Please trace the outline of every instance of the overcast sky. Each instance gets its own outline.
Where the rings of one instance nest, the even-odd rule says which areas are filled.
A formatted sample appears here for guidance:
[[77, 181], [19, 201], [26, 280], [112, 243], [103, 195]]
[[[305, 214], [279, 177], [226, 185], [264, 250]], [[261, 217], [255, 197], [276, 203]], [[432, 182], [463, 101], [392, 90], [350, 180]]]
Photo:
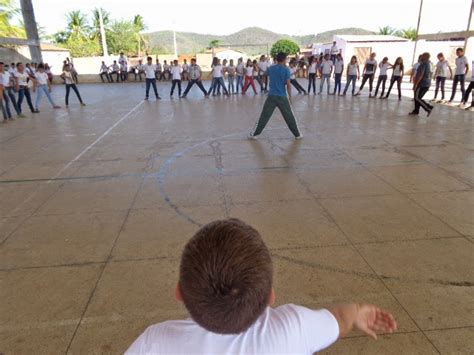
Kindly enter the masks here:
[[[416, 27], [420, 0], [290, 0], [220, 1], [150, 0], [127, 1], [117, 0], [33, 0], [37, 20], [41, 26], [45, 27], [49, 34], [65, 28], [66, 23], [65, 14], [72, 10], [80, 10], [87, 14], [99, 4], [111, 13], [113, 18], [131, 19], [136, 13], [143, 16], [149, 31], [169, 30], [174, 28], [178, 31], [183, 31], [214, 34], [229, 34], [250, 26], [258, 26], [275, 32], [295, 35], [319, 33], [328, 30], [346, 27], [359, 27], [375, 31], [380, 27], [388, 25], [397, 28]], [[465, 30], [467, 26], [468, 16], [472, 0], [424, 0], [424, 6], [420, 33], [435, 33], [441, 31]]]

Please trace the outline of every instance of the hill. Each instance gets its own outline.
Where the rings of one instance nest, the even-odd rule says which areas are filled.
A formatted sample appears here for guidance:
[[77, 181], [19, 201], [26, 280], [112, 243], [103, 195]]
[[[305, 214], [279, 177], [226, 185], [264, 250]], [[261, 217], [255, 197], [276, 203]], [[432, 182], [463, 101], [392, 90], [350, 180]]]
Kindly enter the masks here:
[[[346, 28], [323, 32], [316, 35], [293, 36], [289, 35], [276, 33], [271, 31], [256, 27], [250, 27], [226, 36], [207, 34], [200, 34], [188, 32], [176, 32], [176, 38], [179, 53], [186, 54], [191, 54], [205, 51], [211, 41], [218, 41], [221, 46], [230, 46], [235, 49], [253, 55], [267, 52], [267, 44], [269, 49], [273, 43], [278, 40], [284, 38], [292, 39], [302, 47], [305, 47], [313, 43], [332, 41], [333, 35], [342, 34], [362, 35], [375, 34], [373, 32], [358, 28]], [[164, 54], [169, 53], [173, 53], [173, 31], [160, 31], [145, 34], [152, 52]], [[248, 46], [252, 44], [256, 46]]]

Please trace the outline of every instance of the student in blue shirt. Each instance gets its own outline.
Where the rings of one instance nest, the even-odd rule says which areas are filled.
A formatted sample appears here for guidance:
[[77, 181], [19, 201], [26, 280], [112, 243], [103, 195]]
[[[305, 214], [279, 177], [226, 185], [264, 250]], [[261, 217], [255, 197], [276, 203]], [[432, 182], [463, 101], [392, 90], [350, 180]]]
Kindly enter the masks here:
[[291, 92], [290, 71], [286, 65], [286, 54], [280, 53], [276, 56], [277, 64], [268, 68], [268, 76], [270, 80], [270, 89], [261, 114], [254, 131], [249, 134], [249, 139], [256, 139], [260, 135], [273, 114], [274, 110], [278, 107], [284, 118], [290, 130], [294, 135], [296, 139], [300, 139], [304, 137], [299, 131], [295, 117], [291, 108]]

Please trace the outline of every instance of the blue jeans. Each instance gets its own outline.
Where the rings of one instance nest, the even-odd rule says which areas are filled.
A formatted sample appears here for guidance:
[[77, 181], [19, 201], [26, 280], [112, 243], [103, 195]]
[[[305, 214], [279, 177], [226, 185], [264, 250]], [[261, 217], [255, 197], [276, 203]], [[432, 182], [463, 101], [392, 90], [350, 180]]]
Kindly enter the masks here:
[[228, 91], [229, 93], [233, 93], [235, 92], [234, 79], [235, 75], [228, 75]]
[[37, 92], [35, 106], [36, 110], [39, 110], [39, 105], [42, 98], [43, 94], [45, 94], [52, 106], [56, 106], [56, 105], [51, 96], [49, 90], [48, 85], [44, 84], [45, 85], [39, 85], [37, 88]]
[[31, 112], [34, 112], [34, 110], [31, 98], [30, 92], [28, 86], [20, 86], [19, 90], [18, 95], [19, 96], [17, 106], [20, 113], [21, 115], [21, 106], [24, 98], [26, 97], [26, 100]]
[[329, 95], [330, 89], [330, 74], [323, 74], [321, 80], [320, 86], [320, 90], [319, 93], [321, 93], [322, 92], [325, 81], [327, 81], [327, 91]]
[[341, 83], [342, 73], [335, 73], [335, 82], [334, 93], [335, 95], [337, 90], [338, 94], [340, 94], [341, 90]]
[[349, 87], [352, 81], [352, 95], [356, 94], [355, 93], [355, 88], [357, 77], [357, 75], [348, 75], [348, 80], [347, 80], [345, 88], [343, 93], [344, 95], [346, 94]]
[[228, 95], [228, 92], [225, 86], [224, 81], [222, 77], [217, 77], [219, 78], [213, 78], [211, 86], [208, 92], [208, 96], [211, 92], [212, 91], [214, 95], [217, 89], [221, 87], [222, 87], [223, 91], [225, 95]]
[[243, 89], [243, 82], [244, 77], [239, 75], [237, 75], [236, 86], [236, 92], [239, 93], [239, 86], [242, 91]]
[[7, 113], [7, 115], [10, 119], [12, 117], [9, 105], [10, 100], [14, 109], [18, 116], [20, 112], [17, 105], [15, 95], [12, 87], [5, 87], [3, 96], [5, 108]]
[[151, 78], [153, 79], [146, 78], [146, 98], [148, 98], [149, 97], [150, 85], [152, 86], [156, 97], [159, 97], [157, 90], [156, 81], [156, 79]]

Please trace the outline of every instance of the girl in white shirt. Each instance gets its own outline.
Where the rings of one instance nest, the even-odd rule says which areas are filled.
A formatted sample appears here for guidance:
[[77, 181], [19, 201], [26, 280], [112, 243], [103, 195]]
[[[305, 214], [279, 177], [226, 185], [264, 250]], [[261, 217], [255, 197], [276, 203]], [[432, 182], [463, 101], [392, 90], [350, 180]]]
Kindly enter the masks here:
[[227, 71], [228, 85], [228, 90], [229, 94], [235, 94], [235, 87], [234, 82], [236, 70], [233, 59], [230, 59], [229, 65], [226, 70]]
[[48, 79], [48, 76], [45, 70], [44, 64], [40, 63], [38, 66], [38, 71], [37, 71], [34, 79], [37, 93], [36, 95], [35, 110], [36, 113], [39, 113], [39, 105], [43, 96], [45, 94], [54, 109], [58, 109], [62, 107], [56, 105], [53, 99], [50, 94], [51, 92], [51, 85]]
[[268, 63], [266, 59], [265, 55], [262, 55], [258, 63], [260, 81], [262, 82], [262, 91], [266, 93], [268, 86], [268, 77], [267, 75]]
[[242, 57], [238, 59], [238, 62], [236, 68], [236, 92], [238, 95], [239, 91], [239, 87], [243, 92], [243, 86], [244, 76], [245, 66], [243, 62], [243, 58]]
[[352, 82], [352, 96], [355, 96], [355, 90], [356, 82], [360, 77], [360, 73], [359, 64], [356, 56], [352, 56], [351, 60], [347, 67], [347, 74], [346, 85], [343, 94], [343, 96], [345, 96], [350, 85]]
[[[434, 76], [436, 80], [436, 84], [434, 97], [432, 101], [435, 102], [443, 102], [445, 98], [445, 82], [447, 78], [448, 73], [448, 69], [451, 77], [453, 77], [453, 73], [448, 61], [445, 58], [443, 53], [439, 53], [437, 57], [438, 59], [438, 64], [437, 62]], [[440, 88], [441, 88], [441, 101], [436, 101], [437, 96]]]
[[375, 92], [373, 98], [376, 98], [379, 90], [380, 84], [382, 84], [382, 89], [380, 98], [384, 97], [386, 82], [388, 77], [387, 72], [391, 65], [388, 61], [388, 57], [384, 57], [382, 61], [379, 65], [380, 70], [378, 79]]
[[253, 86], [252, 87], [255, 94], [256, 96], [257, 92], [254, 80], [253, 75], [254, 70], [258, 70], [255, 66], [251, 59], [248, 59], [245, 69], [245, 81], [244, 86], [242, 92], [243, 95], [245, 95], [247, 90], [249, 86]]
[[18, 97], [17, 108], [21, 115], [22, 109], [21, 111], [21, 106], [24, 98], [26, 97], [26, 100], [31, 112], [35, 114], [35, 110], [32, 103], [31, 96], [28, 85], [28, 81], [30, 77], [26, 71], [23, 63], [17, 63], [17, 69], [15, 73], [16, 86], [16, 90], [18, 93]]
[[85, 107], [85, 104], [82, 99], [79, 92], [69, 64], [64, 65], [64, 70], [60, 77], [63, 79], [66, 86], [66, 92], [65, 101], [66, 107], [68, 107], [69, 99], [69, 94], [71, 89], [74, 91], [79, 100], [81, 105]]
[[290, 80], [291, 84], [295, 87], [298, 93], [299, 94], [304, 93], [304, 95], [307, 95], [307, 93], [304, 89], [299, 83], [296, 79], [296, 74], [298, 70], [297, 64], [298, 66], [298, 64], [295, 59], [292, 59], [289, 64], [290, 74]]
[[336, 58], [334, 64], [334, 77], [335, 81], [334, 94], [338, 93], [338, 95], [341, 95], [341, 81], [344, 68], [344, 63], [342, 55], [340, 53], [336, 55]]
[[309, 95], [312, 86], [313, 89], [313, 93], [315, 96], [316, 92], [316, 85], [315, 87], [316, 81], [316, 77], [318, 62], [316, 57], [312, 55], [309, 59], [307, 71], [308, 73], [308, 88], [307, 90]]
[[404, 73], [404, 68], [403, 59], [402, 57], [398, 57], [393, 65], [389, 66], [389, 69], [393, 69], [392, 75], [389, 87], [386, 96], [382, 98], [387, 99], [389, 96], [392, 88], [395, 82], [397, 83], [398, 95], [398, 99], [401, 100], [401, 85]]
[[329, 96], [330, 94], [330, 79], [333, 69], [333, 63], [330, 59], [330, 58], [329, 54], [326, 54], [323, 60], [320, 65], [321, 78], [319, 94], [322, 94], [323, 87], [325, 82], [327, 82], [327, 92]]
[[215, 96], [216, 94], [216, 90], [218, 87], [222, 87], [224, 94], [225, 95], [229, 96], [229, 94], [225, 86], [223, 78], [224, 72], [223, 67], [220, 62], [220, 61], [216, 56], [213, 60], [211, 75], [212, 73], [212, 81], [210, 89], [209, 87], [208, 95], [210, 95], [212, 90], [212, 95]]

